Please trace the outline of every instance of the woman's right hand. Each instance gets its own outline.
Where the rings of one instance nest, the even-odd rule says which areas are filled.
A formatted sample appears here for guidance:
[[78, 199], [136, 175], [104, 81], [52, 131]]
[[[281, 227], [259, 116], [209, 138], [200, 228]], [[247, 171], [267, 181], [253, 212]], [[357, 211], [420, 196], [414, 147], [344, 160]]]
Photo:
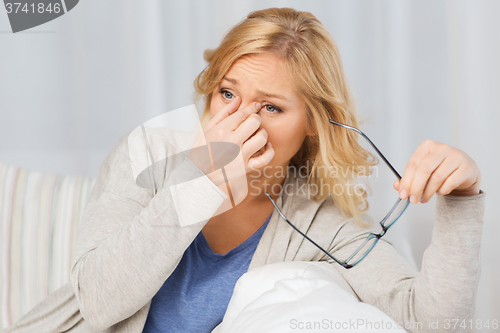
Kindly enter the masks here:
[[[261, 117], [257, 114], [261, 107], [261, 103], [252, 103], [243, 108], [239, 108], [241, 104], [241, 97], [236, 97], [229, 103], [216, 113], [203, 129], [204, 139], [207, 144], [215, 142], [224, 142], [236, 144], [240, 150], [238, 156], [229, 163], [223, 167], [228, 181], [242, 176], [252, 170], [263, 167], [271, 161], [274, 155], [274, 151], [270, 142], [267, 141], [268, 135], [264, 128], [259, 128], [261, 124]], [[224, 156], [224, 152], [211, 153], [211, 164], [206, 166], [207, 160], [201, 156], [197, 156], [196, 150], [192, 150], [189, 157], [217, 186], [225, 182], [225, 180], [221, 170], [212, 170], [213, 165], [222, 165], [217, 160], [221, 155]], [[203, 138], [199, 137], [195, 146], [201, 146]], [[262, 154], [258, 153], [263, 150]]]

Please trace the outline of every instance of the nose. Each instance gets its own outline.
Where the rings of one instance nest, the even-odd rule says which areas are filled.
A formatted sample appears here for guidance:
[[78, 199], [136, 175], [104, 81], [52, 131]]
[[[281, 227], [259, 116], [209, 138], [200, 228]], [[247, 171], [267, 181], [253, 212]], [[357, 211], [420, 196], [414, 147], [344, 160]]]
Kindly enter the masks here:
[[257, 101], [253, 101], [249, 99], [242, 99], [241, 103], [239, 107], [239, 109], [242, 109], [248, 107], [256, 102]]
[[[255, 108], [255, 104], [257, 103], [261, 103], [258, 100], [254, 99], [247, 98], [245, 99], [242, 98], [242, 100], [238, 109], [238, 110], [243, 109], [247, 107], [250, 107]], [[261, 105], [260, 109], [255, 112], [258, 115], [260, 115], [260, 112], [262, 108], [262, 106]]]

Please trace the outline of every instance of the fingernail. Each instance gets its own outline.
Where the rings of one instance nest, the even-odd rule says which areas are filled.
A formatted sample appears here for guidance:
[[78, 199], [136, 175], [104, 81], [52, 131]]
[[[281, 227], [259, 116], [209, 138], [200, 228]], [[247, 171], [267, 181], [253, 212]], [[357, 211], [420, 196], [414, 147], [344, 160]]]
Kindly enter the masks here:
[[407, 191], [405, 190], [401, 190], [403, 191], [400, 191], [399, 195], [402, 200], [406, 199], [407, 197]]
[[261, 104], [260, 103], [256, 103], [255, 107], [256, 105], [256, 109], [257, 111], [260, 110], [261, 106]]
[[425, 202], [426, 204], [426, 200], [422, 197], [420, 201], [420, 203], [424, 204]]
[[414, 204], [418, 203], [418, 201], [415, 195], [412, 195], [410, 198], [410, 202]]

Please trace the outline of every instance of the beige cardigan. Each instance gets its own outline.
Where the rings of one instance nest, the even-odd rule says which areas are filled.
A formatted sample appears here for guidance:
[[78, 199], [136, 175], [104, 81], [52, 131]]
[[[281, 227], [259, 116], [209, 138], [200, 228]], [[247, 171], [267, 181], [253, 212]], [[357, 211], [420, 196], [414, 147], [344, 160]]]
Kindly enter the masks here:
[[[82, 219], [71, 274], [71, 281], [53, 293], [3, 333], [18, 332], [91, 332], [141, 332], [146, 320], [151, 300], [181, 259], [183, 253], [203, 227], [206, 221], [181, 227], [176, 211], [182, 211], [186, 214], [202, 212], [209, 214], [218, 208], [226, 196], [204, 175], [195, 186], [185, 186], [175, 192], [163, 186], [154, 197], [152, 192], [136, 185], [130, 167], [126, 134], [117, 143], [104, 162]], [[332, 263], [362, 301], [376, 306], [398, 322], [421, 322], [425, 332], [428, 322], [447, 319], [468, 319], [473, 316], [476, 290], [480, 271], [480, 247], [484, 210], [484, 193], [471, 197], [437, 196], [435, 222], [431, 244], [425, 252], [421, 271], [417, 272], [396, 251], [388, 242], [380, 241], [366, 259], [356, 267], [348, 270]], [[331, 239], [337, 230], [347, 222], [351, 239], [367, 231], [342, 215], [330, 197], [319, 202], [309, 200], [300, 188], [306, 181], [302, 178], [296, 178], [290, 172], [284, 183], [289, 185], [286, 193], [276, 201], [283, 212], [296, 226], [329, 251], [338, 250], [347, 239]], [[329, 260], [326, 256], [285, 223], [275, 211], [259, 243], [248, 269], [267, 264], [286, 261], [310, 261]], [[191, 163], [184, 161], [178, 170], [200, 171]]]

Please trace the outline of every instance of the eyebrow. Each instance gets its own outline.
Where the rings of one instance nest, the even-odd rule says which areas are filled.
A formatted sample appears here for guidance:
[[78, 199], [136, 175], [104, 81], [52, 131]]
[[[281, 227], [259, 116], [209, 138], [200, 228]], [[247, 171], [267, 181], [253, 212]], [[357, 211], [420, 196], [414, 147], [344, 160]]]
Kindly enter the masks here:
[[[257, 90], [257, 93], [266, 97], [273, 98], [281, 99], [284, 100], [288, 100], [285, 96], [277, 94], [270, 94], [266, 92], [259, 90]], [[238, 85], [238, 81], [232, 78], [226, 77], [224, 75], [223, 80], [229, 81], [231, 84]]]

